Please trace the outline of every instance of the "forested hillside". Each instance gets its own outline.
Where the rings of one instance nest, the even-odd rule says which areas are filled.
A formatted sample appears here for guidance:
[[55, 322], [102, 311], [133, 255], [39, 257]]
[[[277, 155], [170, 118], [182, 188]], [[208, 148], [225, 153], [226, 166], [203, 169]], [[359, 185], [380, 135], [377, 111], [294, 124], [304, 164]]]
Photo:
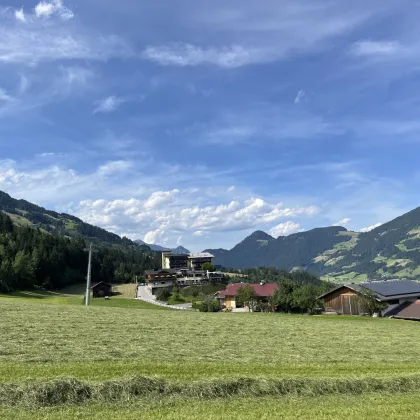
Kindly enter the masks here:
[[[84, 282], [87, 268], [87, 254], [85, 250], [87, 243], [82, 237], [72, 238], [61, 236], [56, 237], [37, 228], [21, 227], [14, 224], [9, 216], [0, 212], [0, 292], [29, 289], [36, 287], [42, 287], [48, 289], [57, 289], [72, 284]], [[132, 282], [135, 276], [143, 274], [145, 269], [154, 268], [159, 264], [158, 254], [150, 250], [145, 250], [137, 246], [113, 247], [98, 245], [93, 255], [92, 272], [92, 282], [102, 281], [111, 282]]]
[[238, 269], [243, 269], [263, 266], [280, 268], [289, 270], [298, 269], [306, 270], [314, 274], [323, 276], [335, 282], [345, 282], [350, 281], [359, 282], [367, 279], [410, 278], [416, 279], [420, 278], [420, 207], [366, 233], [351, 232], [342, 227], [334, 227], [320, 228], [275, 239], [263, 232], [257, 231], [230, 250], [218, 249], [207, 250], [216, 256], [215, 263], [227, 267]]
[[[50, 211], [24, 200], [18, 200], [13, 198], [4, 192], [0, 191], [0, 211], [8, 215], [17, 226], [27, 226], [36, 227], [55, 236], [83, 237], [97, 243], [101, 243], [124, 246], [129, 245], [135, 245], [134, 242], [126, 238], [122, 238], [115, 234], [98, 227], [89, 224], [72, 215]], [[145, 245], [143, 249], [147, 249]]]

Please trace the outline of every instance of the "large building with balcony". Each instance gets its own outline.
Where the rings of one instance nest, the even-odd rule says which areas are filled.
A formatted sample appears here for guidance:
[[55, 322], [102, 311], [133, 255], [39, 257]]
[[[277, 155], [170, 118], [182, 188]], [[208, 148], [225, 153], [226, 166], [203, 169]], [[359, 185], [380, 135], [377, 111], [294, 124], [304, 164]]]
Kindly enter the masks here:
[[176, 254], [169, 251], [162, 251], [162, 269], [173, 269], [180, 270], [184, 269], [193, 270], [201, 270], [204, 263], [212, 263], [214, 256], [207, 252], [198, 253], [182, 254]]

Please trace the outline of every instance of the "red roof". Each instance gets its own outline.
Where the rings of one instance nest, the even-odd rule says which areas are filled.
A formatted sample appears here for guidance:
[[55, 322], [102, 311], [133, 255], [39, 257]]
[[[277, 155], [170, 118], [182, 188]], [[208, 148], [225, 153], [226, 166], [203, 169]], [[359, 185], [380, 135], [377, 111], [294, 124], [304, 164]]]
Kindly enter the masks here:
[[235, 283], [227, 286], [226, 290], [220, 291], [218, 292], [218, 296], [221, 298], [228, 296], [235, 296], [240, 288], [249, 284], [254, 290], [257, 295], [263, 297], [269, 297], [273, 295], [277, 289], [278, 285], [275, 283], [266, 283], [261, 285], [260, 283], [256, 284], [240, 283]]

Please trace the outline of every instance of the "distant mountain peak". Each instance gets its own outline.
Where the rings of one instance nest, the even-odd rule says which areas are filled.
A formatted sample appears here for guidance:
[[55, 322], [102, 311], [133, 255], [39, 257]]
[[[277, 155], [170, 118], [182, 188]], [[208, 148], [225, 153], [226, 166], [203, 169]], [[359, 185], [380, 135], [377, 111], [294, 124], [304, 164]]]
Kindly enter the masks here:
[[154, 251], [170, 251], [177, 254], [187, 254], [191, 253], [189, 250], [182, 246], [179, 246], [175, 248], [171, 248], [165, 247], [155, 244], [148, 244], [141, 240], [136, 240], [133, 242], [135, 242], [140, 245], [144, 245], [148, 246]]
[[269, 241], [274, 240], [276, 239], [265, 232], [260, 230], [257, 230], [246, 238], [244, 239], [246, 240], [261, 241]]

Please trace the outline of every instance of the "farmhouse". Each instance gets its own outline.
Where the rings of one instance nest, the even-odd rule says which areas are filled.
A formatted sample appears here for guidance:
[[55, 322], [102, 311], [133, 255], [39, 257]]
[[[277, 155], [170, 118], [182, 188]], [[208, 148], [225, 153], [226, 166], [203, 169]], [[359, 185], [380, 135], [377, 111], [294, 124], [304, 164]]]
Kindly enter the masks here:
[[108, 296], [108, 297], [112, 295], [112, 285], [109, 284], [104, 282], [99, 282], [91, 287], [93, 298], [102, 298]]
[[333, 312], [341, 314], [354, 315], [361, 315], [364, 311], [360, 303], [359, 295], [369, 292], [373, 293], [376, 300], [388, 304], [387, 308], [382, 313], [383, 316], [395, 316], [410, 304], [416, 302], [420, 297], [420, 283], [404, 280], [388, 280], [386, 281], [375, 281], [357, 284], [353, 283], [340, 286], [320, 296], [319, 299], [323, 300], [326, 312]]
[[[224, 306], [229, 309], [233, 309], [237, 308], [236, 300], [236, 296], [239, 289], [244, 286], [249, 285], [246, 283], [234, 283], [228, 285], [226, 289], [221, 291], [217, 292], [215, 296], [220, 302], [222, 307]], [[267, 302], [270, 296], [274, 295], [277, 289], [277, 284], [273, 283], [264, 283], [262, 282], [257, 284], [249, 284], [254, 290], [259, 300]]]

